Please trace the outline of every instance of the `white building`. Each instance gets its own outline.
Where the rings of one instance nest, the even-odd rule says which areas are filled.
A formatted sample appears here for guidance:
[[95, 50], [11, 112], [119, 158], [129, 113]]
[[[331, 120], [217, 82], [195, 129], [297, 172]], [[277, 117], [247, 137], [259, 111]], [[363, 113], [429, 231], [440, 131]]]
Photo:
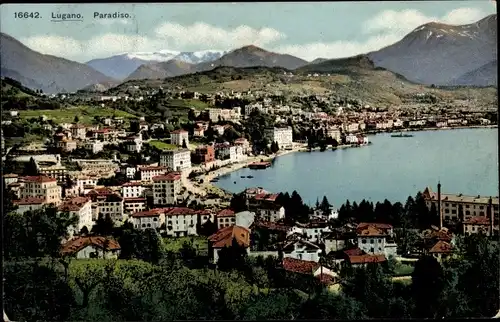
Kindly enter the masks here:
[[276, 222], [281, 219], [285, 218], [285, 211], [284, 207], [274, 204], [264, 204], [256, 209], [255, 211], [256, 215], [262, 219], [268, 222]]
[[124, 209], [122, 197], [112, 192], [111, 190], [105, 188], [103, 189], [95, 189], [89, 192], [88, 195], [92, 200], [92, 216], [94, 221], [98, 219], [99, 215], [105, 217], [108, 215], [115, 221], [121, 222], [123, 218]]
[[152, 181], [152, 178], [166, 173], [168, 172], [168, 168], [165, 166], [140, 166], [138, 169], [140, 173], [140, 180], [143, 181]]
[[28, 211], [33, 211], [44, 208], [42, 207], [47, 204], [43, 198], [38, 198], [28, 197], [30, 198], [25, 198], [18, 200], [14, 200], [13, 203], [17, 207], [16, 212], [19, 214], [23, 214]]
[[376, 255], [383, 254], [387, 259], [390, 256], [396, 256], [397, 246], [393, 239], [392, 234], [392, 226], [384, 224], [376, 224], [378, 223], [368, 224], [363, 223], [358, 225], [357, 231], [358, 243], [358, 248], [369, 254]]
[[137, 135], [139, 136], [135, 136], [127, 138], [126, 145], [126, 147], [127, 151], [135, 153], [139, 153], [142, 149], [143, 143], [142, 139], [142, 135]]
[[172, 132], [171, 133], [171, 144], [179, 146], [182, 146], [184, 141], [186, 143], [186, 147], [190, 146], [189, 145], [189, 143], [188, 132], [184, 130], [177, 130]]
[[124, 212], [128, 214], [132, 214], [138, 212], [144, 211], [146, 208], [146, 198], [140, 197], [133, 197], [129, 198], [124, 198], [123, 202], [124, 206]]
[[277, 142], [279, 148], [282, 149], [292, 148], [293, 141], [292, 136], [293, 131], [291, 127], [279, 128], [273, 127], [275, 128], [266, 129], [264, 134], [267, 139], [268, 139], [270, 143], [275, 142]]
[[90, 151], [94, 154], [95, 154], [103, 150], [104, 146], [104, 143], [99, 141], [89, 141], [84, 143], [84, 147], [85, 149]]
[[183, 171], [191, 169], [191, 154], [189, 149], [178, 149], [176, 150], [168, 150], [164, 152], [160, 156], [160, 166], [166, 167], [174, 171]]
[[181, 173], [177, 172], [172, 172], [164, 175], [153, 177], [153, 195], [154, 205], [174, 205], [178, 203], [182, 199], [181, 194], [182, 183], [181, 180]]
[[121, 248], [117, 241], [99, 236], [90, 236], [88, 237], [77, 237], [70, 240], [63, 245], [62, 250], [63, 255], [72, 256], [78, 259], [88, 259], [92, 258], [117, 259], [120, 253]]
[[121, 186], [121, 193], [123, 198], [137, 198], [142, 197], [145, 188], [143, 187], [141, 182], [127, 182]]
[[170, 208], [165, 212], [165, 216], [166, 232], [167, 236], [179, 237], [184, 236], [193, 236], [197, 235], [196, 229], [198, 218], [201, 220], [201, 224], [203, 224], [209, 219], [213, 220], [213, 215], [209, 211], [205, 210], [194, 210], [189, 208], [180, 207], [176, 208]]
[[165, 217], [163, 209], [153, 209], [146, 211], [138, 212], [131, 215], [131, 221], [134, 227], [134, 228], [143, 230], [149, 228], [153, 228], [158, 229], [164, 223]]
[[89, 232], [90, 232], [93, 226], [92, 213], [92, 203], [90, 198], [84, 197], [75, 197], [70, 199], [66, 200], [58, 207], [58, 211], [63, 212], [68, 212], [78, 218], [78, 223], [76, 227], [73, 227], [73, 231], [70, 232], [71, 235], [79, 233], [83, 227], [86, 227]]
[[321, 252], [321, 248], [317, 245], [307, 241], [303, 240], [299, 240], [297, 241], [293, 241], [286, 244], [283, 248], [283, 257], [316, 262], [319, 262]]

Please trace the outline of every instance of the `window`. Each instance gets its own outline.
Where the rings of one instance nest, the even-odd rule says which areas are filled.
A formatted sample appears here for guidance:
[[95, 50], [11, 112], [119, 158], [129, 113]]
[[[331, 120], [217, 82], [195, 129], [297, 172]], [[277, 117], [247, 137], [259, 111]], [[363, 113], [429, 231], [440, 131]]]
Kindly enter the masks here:
[[374, 249], [375, 248], [371, 247], [370, 252], [373, 253], [374, 253]]
[[382, 243], [382, 239], [378, 239], [378, 243]]
[[153, 221], [156, 221], [154, 222], [158, 221], [158, 218], [153, 218]]
[[479, 209], [482, 210], [484, 209], [484, 206], [479, 206]]
[[449, 209], [445, 209], [445, 213], [449, 213], [450, 212]]
[[370, 244], [374, 244], [374, 239], [370, 239]]
[[451, 213], [454, 214], [456, 214], [456, 210], [454, 209], [452, 209]]

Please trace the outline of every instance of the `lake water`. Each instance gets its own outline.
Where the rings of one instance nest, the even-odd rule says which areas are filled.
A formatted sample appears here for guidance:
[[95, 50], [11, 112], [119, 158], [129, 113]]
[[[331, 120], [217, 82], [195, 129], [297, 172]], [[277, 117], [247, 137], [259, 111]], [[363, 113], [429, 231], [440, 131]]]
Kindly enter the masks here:
[[[413, 132], [414, 136], [409, 138], [393, 138], [386, 133], [368, 137], [373, 144], [364, 147], [312, 152], [298, 152], [278, 157], [271, 168], [264, 170], [252, 170], [245, 168], [219, 178], [218, 186], [232, 192], [240, 192], [249, 187], [262, 187], [271, 192], [297, 191], [308, 204], [313, 205], [318, 197], [326, 195], [330, 202], [339, 208], [348, 198], [351, 202], [366, 199], [375, 202], [384, 200], [405, 202], [408, 196], [412, 196], [430, 186], [435, 190], [439, 179], [444, 193], [460, 193], [474, 195], [498, 196], [498, 129], [479, 128], [481, 129], [465, 129]], [[250, 175], [254, 178], [239, 178]]]

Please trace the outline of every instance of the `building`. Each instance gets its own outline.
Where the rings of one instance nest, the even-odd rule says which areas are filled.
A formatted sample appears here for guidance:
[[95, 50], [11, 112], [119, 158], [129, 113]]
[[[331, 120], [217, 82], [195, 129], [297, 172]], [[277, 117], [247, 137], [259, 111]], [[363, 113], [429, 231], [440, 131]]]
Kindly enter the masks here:
[[138, 212], [131, 215], [131, 220], [133, 225], [135, 229], [159, 228], [165, 221], [164, 209], [153, 209], [151, 210]]
[[93, 236], [89, 237], [77, 237], [70, 240], [63, 245], [61, 252], [63, 256], [72, 256], [78, 259], [103, 258], [108, 259], [117, 259], [120, 253], [121, 247], [117, 241], [103, 237], [97, 236]]
[[142, 135], [139, 135], [135, 136], [127, 137], [125, 145], [128, 152], [137, 153], [139, 153], [142, 149], [143, 143], [142, 139]]
[[319, 262], [321, 252], [321, 248], [317, 245], [307, 241], [303, 240], [297, 240], [295, 241], [291, 241], [283, 246], [283, 257], [316, 262]]
[[269, 128], [264, 130], [264, 136], [268, 139], [270, 143], [275, 142], [278, 144], [279, 149], [285, 149], [292, 148], [293, 144], [293, 132], [291, 127], [279, 128], [275, 127], [273, 128]]
[[438, 191], [434, 193], [430, 187], [428, 187], [424, 190], [423, 195], [427, 206], [430, 211], [435, 210], [440, 218], [441, 226], [442, 228], [443, 223], [458, 222], [462, 222], [467, 221], [474, 217], [480, 216], [484, 217], [488, 217], [488, 208], [491, 198], [491, 207], [493, 211], [494, 225], [498, 227], [499, 213], [499, 197], [468, 196], [461, 194], [447, 194], [441, 193], [441, 185], [438, 183]]
[[24, 198], [17, 200], [13, 200], [13, 204], [17, 207], [16, 211], [18, 214], [22, 214], [28, 211], [33, 211], [44, 208], [42, 207], [47, 204], [44, 198], [40, 198], [28, 197], [29, 198]]
[[236, 216], [234, 211], [230, 209], [223, 209], [217, 213], [216, 218], [217, 228], [220, 229], [231, 226], [236, 224]]
[[198, 127], [194, 129], [193, 136], [198, 137], [203, 137], [204, 135], [204, 131], [203, 127]]
[[273, 203], [267, 203], [263, 204], [257, 208], [255, 210], [256, 215], [261, 219], [265, 221], [272, 222], [276, 222], [284, 218], [285, 218], [285, 211], [284, 207], [280, 206], [279, 204]]
[[233, 244], [233, 239], [241, 246], [245, 248], [249, 253], [250, 241], [250, 231], [246, 228], [234, 225], [232, 225], [221, 229], [214, 234], [208, 237], [209, 251], [209, 255], [213, 263], [217, 263], [219, 258], [219, 254], [221, 250], [225, 247], [231, 247]]
[[252, 226], [255, 220], [255, 218], [256, 214], [253, 212], [247, 211], [243, 211], [241, 212], [235, 213], [235, 217], [236, 219], [235, 224], [238, 226], [244, 227], [248, 229]]
[[56, 142], [56, 148], [57, 148], [65, 152], [70, 152], [76, 149], [77, 147], [77, 142], [73, 140], [64, 138], [61, 140]]
[[326, 132], [326, 136], [330, 138], [335, 139], [339, 144], [341, 141], [341, 133], [340, 129], [336, 128], [327, 128]]
[[247, 154], [250, 150], [250, 145], [247, 139], [245, 138], [239, 138], [235, 140], [234, 143], [236, 146], [240, 146], [242, 148], [242, 152], [243, 154]]
[[211, 162], [215, 160], [215, 151], [214, 146], [210, 145], [204, 145], [202, 146], [197, 146], [195, 150], [191, 157], [192, 162], [199, 164]]
[[84, 125], [75, 123], [70, 128], [71, 134], [73, 138], [77, 139], [81, 139], [81, 140], [85, 139], [86, 135], [86, 128]]
[[179, 146], [183, 146], [184, 142], [186, 144], [186, 148], [189, 147], [189, 141], [188, 132], [184, 130], [176, 130], [171, 132], [171, 144]]
[[58, 184], [62, 184], [66, 183], [67, 177], [67, 170], [65, 166], [60, 164], [50, 165], [44, 166], [46, 165], [41, 165], [37, 162], [37, 166], [38, 172], [41, 176], [42, 175], [57, 179]]
[[58, 207], [58, 211], [63, 212], [68, 212], [78, 218], [78, 223], [76, 228], [75, 226], [73, 234], [78, 234], [85, 226], [87, 229], [87, 231], [91, 231], [93, 225], [92, 214], [92, 203], [90, 198], [84, 197], [76, 197], [66, 200]]
[[170, 172], [169, 174], [163, 175], [153, 177], [153, 200], [154, 205], [174, 205], [183, 199], [181, 195], [182, 182], [181, 181], [181, 173], [177, 172]]
[[122, 185], [121, 188], [121, 193], [123, 198], [135, 198], [142, 197], [145, 189], [142, 185], [142, 183], [140, 182], [134, 181], [136, 182], [128, 182]]
[[450, 257], [453, 253], [453, 246], [449, 243], [445, 241], [439, 240], [428, 252], [429, 254], [435, 258], [440, 262]]
[[163, 152], [160, 156], [160, 166], [166, 167], [174, 171], [185, 171], [191, 169], [191, 155], [189, 149], [177, 149], [175, 150], [170, 150]]
[[144, 211], [146, 209], [147, 203], [146, 198], [140, 197], [133, 197], [129, 198], [124, 198], [123, 201], [124, 212], [128, 214], [132, 214], [138, 212]]
[[87, 150], [91, 151], [93, 154], [97, 154], [98, 152], [102, 151], [104, 147], [104, 143], [99, 141], [89, 141], [84, 143], [83, 147]]
[[478, 234], [482, 234], [486, 236], [491, 236], [498, 231], [498, 225], [496, 228], [492, 223], [491, 218], [486, 217], [482, 216], [475, 216], [477, 217], [472, 217], [468, 219], [463, 222], [463, 234], [466, 235]]
[[182, 207], [176, 207], [172, 208], [168, 208], [165, 212], [165, 218], [166, 232], [167, 236], [177, 237], [188, 236], [197, 236], [197, 231], [198, 219], [202, 225], [209, 219], [214, 219], [208, 210], [195, 210], [190, 208]]
[[374, 223], [360, 223], [356, 229], [358, 240], [358, 248], [368, 254], [376, 255], [383, 254], [387, 259], [391, 256], [396, 256], [397, 250], [397, 246], [393, 238], [392, 227], [391, 225]]
[[94, 222], [101, 214], [104, 218], [109, 215], [112, 220], [116, 221], [121, 222], [123, 218], [124, 208], [123, 198], [109, 189], [105, 188], [103, 189], [95, 189], [91, 191], [87, 194], [92, 200], [92, 215]]
[[343, 251], [343, 261], [346, 266], [355, 267], [365, 267], [369, 264], [379, 264], [383, 263], [387, 261], [387, 259], [384, 254], [368, 254], [364, 251], [358, 248], [353, 248], [355, 249], [350, 249]]
[[24, 185], [20, 189], [20, 199], [29, 198], [43, 198], [45, 203], [52, 203], [58, 205], [61, 201], [61, 187], [57, 185], [57, 179], [45, 176], [30, 176], [22, 178]]
[[168, 169], [166, 166], [139, 166], [138, 171], [139, 169], [140, 176], [140, 180], [143, 181], [152, 181], [152, 178], [167, 173]]
[[4, 174], [3, 177], [4, 183], [6, 187], [12, 183], [17, 183], [18, 181], [18, 175], [16, 174]]
[[339, 277], [336, 273], [314, 261], [303, 260], [290, 257], [285, 257], [287, 258], [283, 258], [282, 265], [284, 271], [288, 274], [293, 274], [308, 275], [315, 278], [318, 278], [321, 284], [328, 286], [337, 283]]

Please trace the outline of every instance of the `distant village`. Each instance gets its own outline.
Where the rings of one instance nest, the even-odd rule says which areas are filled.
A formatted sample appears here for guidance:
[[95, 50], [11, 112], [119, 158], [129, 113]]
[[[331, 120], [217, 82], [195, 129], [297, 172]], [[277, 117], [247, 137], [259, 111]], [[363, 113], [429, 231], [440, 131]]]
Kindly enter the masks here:
[[[164, 237], [196, 236], [199, 225], [213, 224], [216, 229], [208, 239], [211, 261], [216, 264], [219, 250], [236, 240], [252, 256], [282, 255], [284, 268], [314, 275], [330, 281], [337, 280], [341, 265], [361, 265], [384, 262], [393, 257], [411, 261], [414, 254], [428, 253], [441, 260], [453, 255], [455, 236], [481, 233], [489, 236], [498, 233], [498, 197], [467, 196], [426, 189], [423, 193], [428, 209], [436, 209], [440, 224], [418, 232], [423, 243], [409, 253], [402, 253], [395, 242], [393, 225], [380, 222], [353, 222], [339, 226], [336, 222], [339, 213], [332, 205], [312, 207], [308, 223], [286, 221], [287, 213], [276, 194], [257, 187], [242, 191], [246, 210], [238, 211], [230, 206], [233, 195], [212, 185], [218, 176], [239, 168], [271, 164], [275, 156], [308, 149], [306, 140], [295, 140], [290, 122], [308, 124], [310, 128], [323, 131], [325, 136], [336, 142], [335, 147], [358, 147], [369, 144], [369, 133], [493, 125], [483, 111], [449, 111], [442, 115], [423, 111], [411, 113], [404, 109], [378, 111], [367, 105], [354, 109], [350, 103], [330, 105], [334, 113], [329, 114], [316, 107], [309, 111], [276, 103], [264, 96], [260, 101], [241, 107], [192, 110], [196, 117], [205, 114], [205, 120], [196, 121], [192, 131], [179, 128], [170, 132], [166, 141], [169, 147], [152, 156], [148, 147], [153, 141], [147, 133], [164, 130], [168, 122], [149, 122], [143, 117], [131, 121], [117, 116], [103, 117], [93, 124], [79, 122], [54, 124], [44, 114], [37, 120], [50, 135], [44, 144], [21, 146], [3, 157], [9, 169], [17, 169], [3, 175], [4, 184], [15, 196], [14, 204], [20, 214], [54, 204], [59, 210], [75, 214], [79, 219], [78, 225], [71, 229], [69, 238], [62, 247], [78, 258], [88, 258], [97, 256], [118, 257], [120, 248], [116, 241], [104, 243], [105, 237], [86, 239], [98, 218], [108, 217], [118, 226], [128, 222], [136, 229], [153, 228]], [[237, 137], [230, 141], [198, 144], [204, 140], [208, 130], [222, 137], [228, 128], [252, 117], [255, 112], [274, 116], [275, 124], [265, 129], [263, 134], [274, 151], [257, 151], [248, 137]], [[139, 161], [122, 160], [116, 153], [108, 158], [94, 157], [111, 146], [132, 155], [140, 155]], [[252, 243], [254, 233], [265, 230], [274, 242], [258, 247]], [[102, 96], [97, 99], [104, 106], [107, 101], [128, 100], [127, 96]], [[11, 110], [3, 125], [15, 122], [20, 112]], [[217, 93], [218, 97], [243, 97], [253, 93]], [[85, 151], [86, 158], [71, 156], [76, 151]], [[216, 95], [203, 94], [210, 103]], [[2, 151], [6, 150], [2, 131]], [[196, 101], [202, 94], [192, 93]], [[327, 98], [315, 97], [317, 103]]]

